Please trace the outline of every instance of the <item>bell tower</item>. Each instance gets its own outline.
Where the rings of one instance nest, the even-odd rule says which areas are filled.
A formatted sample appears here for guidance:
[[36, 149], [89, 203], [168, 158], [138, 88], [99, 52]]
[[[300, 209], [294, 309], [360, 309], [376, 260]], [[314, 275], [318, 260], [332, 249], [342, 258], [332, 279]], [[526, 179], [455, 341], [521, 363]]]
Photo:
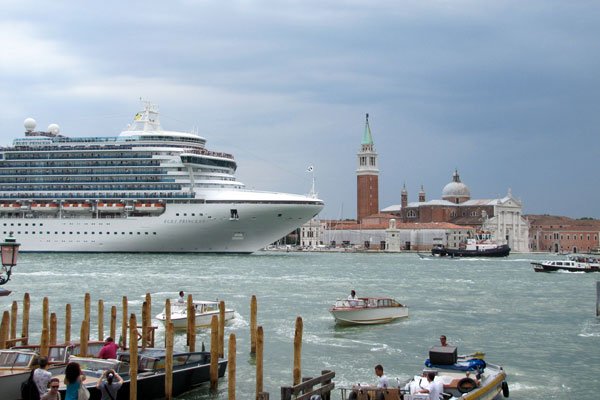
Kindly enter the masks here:
[[377, 154], [375, 151], [373, 140], [369, 124], [369, 115], [366, 114], [365, 128], [361, 144], [361, 148], [357, 155], [358, 159], [358, 167], [356, 171], [357, 175], [357, 222], [361, 222], [364, 217], [374, 214], [379, 213], [378, 198], [378, 178], [379, 170], [377, 164]]

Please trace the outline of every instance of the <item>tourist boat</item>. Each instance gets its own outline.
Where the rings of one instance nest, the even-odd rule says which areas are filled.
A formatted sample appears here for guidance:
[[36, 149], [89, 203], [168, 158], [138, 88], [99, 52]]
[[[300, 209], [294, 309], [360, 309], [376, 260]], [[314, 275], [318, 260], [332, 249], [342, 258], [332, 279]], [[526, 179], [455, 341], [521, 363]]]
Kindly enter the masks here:
[[448, 248], [442, 245], [438, 245], [433, 248], [431, 253], [435, 256], [464, 257], [505, 257], [509, 255], [510, 251], [510, 247], [506, 244], [500, 244], [494, 241], [490, 233], [484, 232], [479, 232], [473, 238], [469, 238], [459, 244], [459, 248]]
[[401, 390], [404, 400], [429, 400], [428, 394], [418, 392], [423, 389], [427, 389], [429, 385], [427, 375], [428, 371], [433, 371], [435, 375], [435, 380], [443, 383], [444, 399], [453, 400], [481, 400], [496, 399], [502, 397], [509, 397], [509, 389], [506, 380], [507, 374], [501, 366], [489, 363], [477, 358], [459, 357], [456, 363], [448, 365], [437, 365], [426, 362], [426, 367], [420, 375], [415, 375]]
[[[0, 168], [8, 175], [0, 181], [0, 226], [6, 227], [5, 236], [11, 230], [20, 243], [22, 252], [178, 252], [223, 253], [252, 253], [281, 238], [318, 214], [324, 207], [323, 201], [311, 196], [251, 190], [236, 179], [237, 163], [232, 154], [208, 150], [205, 138], [195, 133], [162, 130], [157, 106], [144, 101], [142, 110], [136, 114], [128, 128], [115, 137], [68, 137], [60, 133], [59, 127], [53, 123], [46, 131], [36, 131], [36, 121], [30, 118], [25, 119], [25, 137], [14, 139], [12, 146], [0, 148]], [[51, 213], [45, 208], [30, 206], [50, 202], [62, 203], [61, 212]], [[106, 203], [106, 208], [95, 206]]]
[[[173, 357], [172, 395], [177, 396], [190, 390], [202, 384], [210, 381], [210, 352], [174, 352]], [[71, 357], [69, 361], [73, 361], [79, 363], [83, 373], [87, 377], [84, 383], [90, 394], [90, 400], [100, 400], [100, 392], [96, 387], [98, 380], [102, 378], [104, 371], [111, 369], [118, 373], [124, 380], [122, 387], [118, 391], [116, 400], [129, 400], [130, 394], [129, 353], [119, 353], [117, 359], [103, 359], [80, 357]], [[156, 349], [148, 348], [143, 350], [139, 348], [138, 361], [137, 384], [137, 399], [159, 399], [164, 398], [165, 390], [165, 362], [166, 354], [165, 349]], [[224, 377], [227, 365], [227, 359], [218, 359], [218, 378]], [[64, 375], [53, 374], [60, 378], [61, 386], [59, 390], [63, 398], [66, 388], [63, 383]]]
[[600, 272], [600, 262], [597, 258], [578, 255], [571, 255], [565, 260], [556, 260], [537, 262], [531, 262], [532, 265], [535, 272], [554, 272], [558, 271], [579, 272]]
[[391, 298], [383, 297], [367, 297], [354, 300], [337, 300], [332, 308], [329, 310], [335, 319], [336, 323], [340, 325], [362, 325], [388, 323], [394, 320], [408, 316], [408, 307]]
[[[220, 313], [218, 301], [193, 301], [193, 305], [195, 310], [195, 325], [198, 327], [209, 326], [211, 323], [212, 317], [216, 315], [218, 317]], [[174, 299], [171, 303], [171, 321], [175, 329], [187, 328], [187, 302], [180, 302]], [[234, 318], [234, 310], [226, 308], [225, 311], [225, 321], [230, 320]], [[164, 323], [167, 319], [166, 310], [163, 310], [160, 314], [156, 315], [156, 318]]]
[[[31, 370], [39, 367], [39, 354], [31, 349], [22, 348], [18, 349], [13, 348], [11, 349], [0, 350], [0, 378], [1, 398], [5, 400], [16, 400], [21, 399], [21, 386], [29, 377]], [[64, 363], [58, 363], [59, 366], [51, 366], [47, 369], [53, 373], [60, 372], [64, 367]]]

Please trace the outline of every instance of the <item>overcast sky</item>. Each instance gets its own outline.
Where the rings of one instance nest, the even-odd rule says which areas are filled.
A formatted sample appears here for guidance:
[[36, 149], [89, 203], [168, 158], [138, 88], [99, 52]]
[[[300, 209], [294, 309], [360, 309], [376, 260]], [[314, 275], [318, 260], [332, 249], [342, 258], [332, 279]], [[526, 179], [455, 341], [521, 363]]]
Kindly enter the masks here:
[[312, 182], [306, 167], [313, 164], [318, 193], [326, 203], [323, 218], [356, 218], [356, 169], [365, 116], [368, 111], [380, 168], [380, 209], [400, 202], [400, 191], [405, 182], [411, 201], [415, 201], [422, 184], [428, 199], [438, 199], [456, 167], [475, 199], [503, 197], [509, 190], [524, 203], [524, 212], [600, 218], [600, 1], [399, 1], [311, 1], [161, 1], [44, 2], [3, 0], [0, 16], [0, 145], [5, 146], [24, 134], [23, 119], [34, 117], [40, 130], [55, 122], [67, 136], [116, 136], [140, 109], [139, 97], [159, 104], [163, 129], [191, 131], [195, 129], [208, 140], [208, 149], [233, 153], [238, 163], [238, 178], [250, 188], [308, 194]]

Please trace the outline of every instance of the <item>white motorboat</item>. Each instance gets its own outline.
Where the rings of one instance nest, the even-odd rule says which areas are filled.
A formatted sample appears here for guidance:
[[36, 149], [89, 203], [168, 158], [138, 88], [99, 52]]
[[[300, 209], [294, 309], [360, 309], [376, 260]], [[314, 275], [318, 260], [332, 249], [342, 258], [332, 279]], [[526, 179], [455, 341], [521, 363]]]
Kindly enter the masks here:
[[426, 362], [427, 367], [421, 375], [414, 376], [402, 389], [404, 400], [425, 400], [429, 399], [428, 393], [422, 393], [422, 389], [428, 389], [429, 385], [427, 374], [432, 371], [435, 376], [434, 382], [442, 382], [444, 398], [450, 400], [490, 400], [509, 396], [509, 390], [504, 369], [500, 366], [484, 362], [482, 359], [466, 356], [459, 356], [457, 362], [449, 365], [432, 365]]
[[600, 272], [600, 262], [597, 258], [578, 255], [570, 255], [567, 260], [554, 260], [538, 262], [532, 262], [533, 267], [535, 272], [554, 272], [558, 271], [579, 272]]
[[337, 323], [341, 325], [362, 325], [387, 323], [399, 318], [408, 317], [408, 307], [391, 298], [383, 297], [366, 297], [353, 300], [337, 300], [335, 304], [329, 311], [334, 317]]
[[[211, 324], [212, 316], [216, 315], [218, 318], [220, 313], [218, 301], [193, 301], [195, 312], [195, 325], [198, 327], [208, 326]], [[188, 317], [187, 310], [187, 303], [175, 300], [171, 302], [171, 321], [175, 329], [187, 327], [187, 321]], [[234, 310], [226, 308], [225, 311], [225, 321], [230, 320], [234, 318]], [[166, 310], [163, 310], [160, 314], [156, 315], [156, 318], [164, 323], [167, 319]]]

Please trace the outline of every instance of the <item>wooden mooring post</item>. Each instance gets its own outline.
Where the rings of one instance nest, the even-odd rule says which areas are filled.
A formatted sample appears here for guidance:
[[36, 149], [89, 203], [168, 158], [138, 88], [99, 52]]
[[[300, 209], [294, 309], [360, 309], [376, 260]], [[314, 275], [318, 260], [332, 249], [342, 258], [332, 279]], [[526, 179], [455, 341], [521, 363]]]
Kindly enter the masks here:
[[[165, 400], [171, 400], [173, 396], [172, 397], [173, 374], [173, 357], [174, 335], [174, 328], [172, 323], [169, 319], [166, 325], [166, 329], [165, 336], [166, 343], [165, 347], [166, 349], [165, 368]], [[170, 310], [170, 304], [167, 298], [168, 305]]]
[[65, 311], [65, 322], [64, 341], [65, 343], [69, 343], [71, 339], [71, 306], [70, 304], [66, 304]]
[[30, 297], [29, 293], [25, 293], [23, 301], [23, 310], [22, 327], [22, 331], [21, 336], [23, 346], [28, 344], [29, 328], [30, 303]]
[[99, 299], [98, 302], [98, 340], [103, 342], [104, 338], [104, 304], [103, 300]]
[[138, 361], [138, 348], [136, 339], [137, 337], [137, 325], [136, 318], [135, 314], [131, 314], [129, 321], [130, 335], [130, 344], [129, 348], [130, 356], [130, 396], [130, 400], [137, 400], [137, 383]]
[[596, 315], [597, 317], [600, 316], [600, 281], [597, 281], [596, 284], [597, 293], [596, 306]]
[[218, 317], [214, 314], [211, 319], [211, 332], [210, 355], [210, 387], [213, 391], [217, 389], [218, 385], [218, 362], [219, 358], [218, 351], [219, 330], [218, 321]]
[[235, 390], [236, 386], [236, 336], [233, 332], [229, 337], [228, 354], [228, 400], [236, 400], [236, 394]]
[[10, 323], [10, 339], [15, 339], [16, 337], [17, 325], [18, 305], [16, 301], [13, 301], [12, 304], [11, 308]]
[[303, 324], [303, 320], [299, 315], [296, 320], [295, 330], [294, 345], [293, 371], [293, 385], [299, 384], [301, 379], [301, 356], [302, 344]]
[[259, 399], [259, 394], [263, 392], [263, 346], [264, 342], [263, 331], [263, 327], [258, 325], [256, 332], [256, 394], [256, 398]]
[[220, 301], [219, 306], [219, 324], [218, 347], [218, 356], [221, 358], [225, 357], [224, 356], [224, 339], [225, 317], [225, 305], [224, 301]]
[[250, 336], [251, 342], [250, 351], [251, 355], [256, 353], [256, 343], [257, 321], [257, 300], [254, 294], [251, 299], [250, 312]]

